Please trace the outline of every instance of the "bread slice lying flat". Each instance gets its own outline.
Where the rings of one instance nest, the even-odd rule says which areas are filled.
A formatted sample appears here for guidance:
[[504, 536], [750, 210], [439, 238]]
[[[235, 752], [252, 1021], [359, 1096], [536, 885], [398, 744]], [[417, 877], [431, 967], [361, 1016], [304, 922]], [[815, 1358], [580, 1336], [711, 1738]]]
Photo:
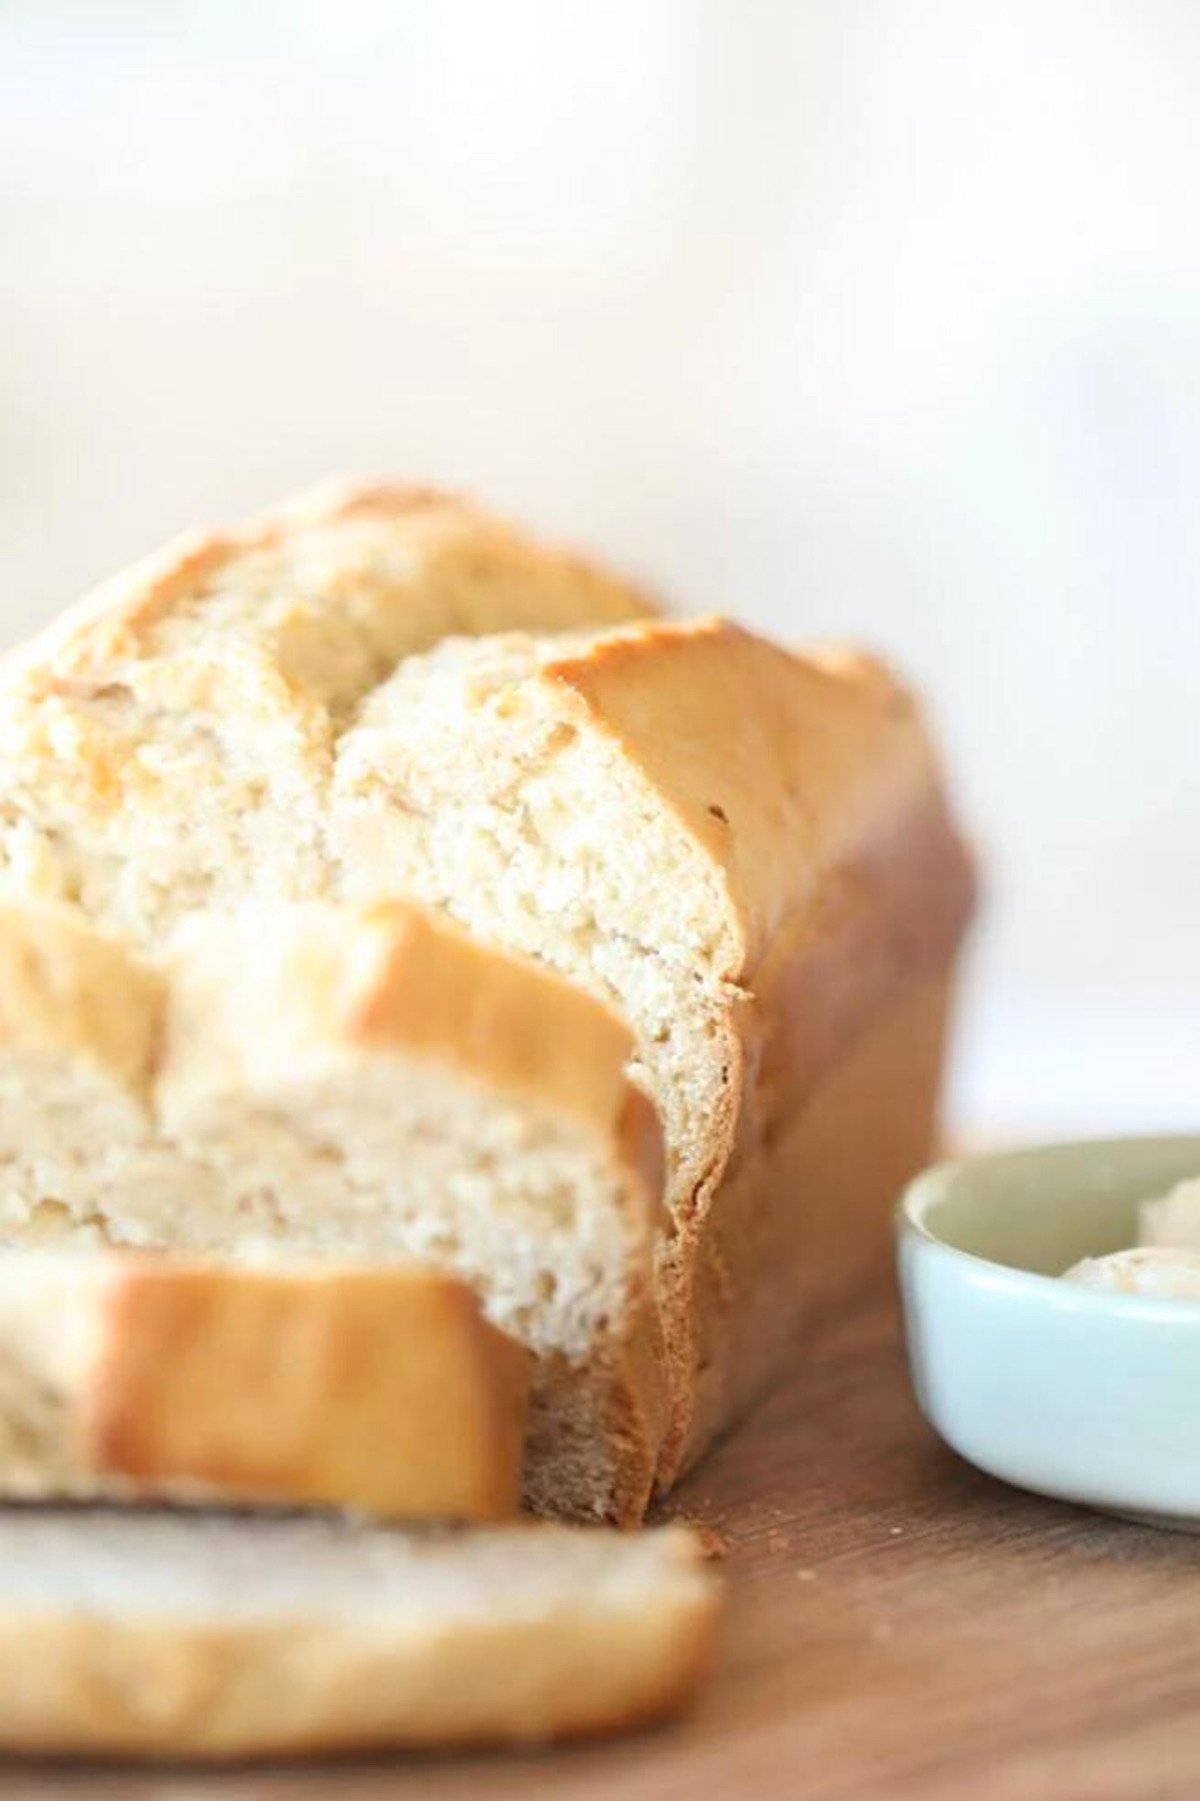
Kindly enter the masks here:
[[660, 1717], [686, 1699], [708, 1659], [718, 1595], [690, 1534], [678, 1527], [632, 1535], [591, 1528], [516, 1526], [427, 1535], [351, 1529], [336, 1522], [9, 1508], [0, 1514], [0, 1747], [7, 1751], [210, 1759], [480, 1743], [529, 1743], [621, 1728]]
[[520, 1500], [529, 1354], [486, 1323], [465, 1284], [414, 1265], [364, 1269], [325, 1263], [279, 1268], [190, 1263], [162, 1254], [11, 1251], [0, 1257], [0, 1495], [25, 1499], [73, 1497], [345, 1508], [390, 1518], [494, 1520], [513, 1516]]
[[492, 952], [408, 907], [305, 907], [193, 919], [170, 953], [154, 965], [99, 934], [72, 911], [9, 903], [0, 909], [0, 1245], [121, 1246], [292, 1260], [300, 1253], [353, 1261], [406, 1256], [471, 1284], [492, 1323], [535, 1354], [526, 1495], [533, 1505], [588, 1516], [637, 1518], [646, 1504], [661, 1427], [661, 1373], [649, 1280], [661, 1182], [661, 1133], [651, 1105], [624, 1077], [630, 1034], [610, 1011], [543, 969]]

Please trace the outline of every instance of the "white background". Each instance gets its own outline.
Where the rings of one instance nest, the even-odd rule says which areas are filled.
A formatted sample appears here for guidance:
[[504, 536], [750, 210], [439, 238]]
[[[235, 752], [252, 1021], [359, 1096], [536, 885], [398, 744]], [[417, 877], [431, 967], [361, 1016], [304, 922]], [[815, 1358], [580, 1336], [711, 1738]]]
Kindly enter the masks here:
[[889, 650], [929, 692], [991, 874], [954, 1090], [960, 1123], [985, 1131], [1076, 1131], [1197, 1121], [1200, 1074], [1200, 5], [1149, 0], [907, 0], [493, 0], [16, 4], [0, 3], [0, 634], [13, 638], [93, 580], [185, 524], [237, 516], [326, 471], [380, 471], [468, 486], [545, 530], [577, 537], [661, 586], [682, 608], [730, 610], [781, 635], [850, 634]]

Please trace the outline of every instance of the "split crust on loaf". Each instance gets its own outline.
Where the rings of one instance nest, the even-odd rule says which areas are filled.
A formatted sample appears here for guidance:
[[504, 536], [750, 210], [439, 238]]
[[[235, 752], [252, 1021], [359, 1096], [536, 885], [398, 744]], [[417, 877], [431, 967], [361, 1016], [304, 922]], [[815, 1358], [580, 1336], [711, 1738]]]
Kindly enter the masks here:
[[425, 488], [329, 484], [233, 531], [188, 535], [107, 583], [5, 661], [0, 676], [0, 885], [12, 893], [79, 904], [102, 924], [141, 941], [159, 941], [189, 910], [253, 896], [288, 901], [329, 891], [323, 820], [338, 738], [361, 702], [404, 659], [446, 636], [516, 629], [550, 632], [635, 619], [655, 610], [648, 596], [583, 559], [545, 546], [463, 500]]
[[662, 1430], [661, 1372], [650, 1280], [662, 1171], [661, 1133], [651, 1105], [624, 1077], [629, 1032], [610, 1012], [547, 972], [486, 950], [453, 927], [396, 904], [360, 909], [315, 905], [192, 919], [167, 953], [153, 963], [104, 938], [69, 909], [0, 904], [0, 1098], [0, 1243], [67, 1247], [91, 1244], [287, 1260], [299, 1253], [369, 1262], [406, 1255], [472, 1284], [493, 1324], [536, 1354], [526, 1496], [537, 1507], [630, 1520], [645, 1508]]

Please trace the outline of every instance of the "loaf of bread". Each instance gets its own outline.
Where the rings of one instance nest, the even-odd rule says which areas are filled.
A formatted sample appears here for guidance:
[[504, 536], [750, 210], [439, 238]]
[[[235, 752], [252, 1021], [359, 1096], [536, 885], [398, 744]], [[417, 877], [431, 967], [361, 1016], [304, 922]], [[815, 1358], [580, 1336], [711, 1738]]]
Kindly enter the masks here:
[[[453, 916], [483, 943], [538, 959], [624, 1014], [636, 1033], [635, 1076], [657, 1103], [666, 1127], [669, 1214], [657, 1248], [657, 1298], [667, 1350], [639, 1357], [637, 1418], [658, 1418], [655, 1384], [669, 1380], [669, 1410], [657, 1450], [658, 1481], [666, 1485], [740, 1408], [779, 1355], [802, 1304], [883, 1252], [890, 1200], [929, 1153], [955, 957], [972, 904], [972, 873], [944, 796], [937, 760], [913, 702], [874, 662], [837, 650], [793, 655], [725, 622], [611, 626], [647, 609], [627, 588], [501, 537], [504, 554], [472, 562], [471, 604], [412, 549], [442, 505], [364, 497], [266, 527], [269, 550], [204, 549], [125, 579], [15, 661], [0, 684], [0, 892], [78, 905], [100, 926], [154, 949], [191, 910], [317, 898], [356, 903], [405, 894]], [[585, 1409], [579, 1442], [605, 1436], [636, 1462], [644, 1436]], [[356, 562], [363, 514], [371, 523], [370, 581]]]
[[29, 1250], [0, 1257], [0, 1495], [25, 1501], [68, 1498], [341, 1508], [398, 1520], [493, 1520], [511, 1517], [520, 1506], [529, 1354], [482, 1319], [474, 1296], [463, 1283], [414, 1265], [348, 1266], [325, 1261], [260, 1268], [122, 1252], [99, 1255]]
[[[90, 1244], [252, 1255], [262, 1264], [306, 1254], [374, 1263], [404, 1255], [472, 1285], [492, 1323], [535, 1355], [525, 1493], [538, 1509], [627, 1520], [640, 1516], [651, 1488], [664, 1400], [650, 1279], [662, 1173], [661, 1133], [651, 1103], [625, 1079], [630, 1033], [611, 1011], [547, 971], [480, 946], [454, 928], [396, 903], [359, 909], [314, 903], [190, 919], [156, 963], [96, 930], [74, 910], [11, 901], [0, 908], [0, 1243], [65, 1250]], [[369, 1286], [355, 1298], [331, 1285], [326, 1292], [354, 1357], [355, 1334], [384, 1327], [354, 1309], [377, 1305]], [[0, 1260], [0, 1337], [15, 1360], [33, 1343], [19, 1323], [5, 1335], [4, 1306], [15, 1307], [27, 1275]], [[470, 1414], [454, 1405], [470, 1386], [470, 1368], [455, 1391], [445, 1361], [444, 1431], [471, 1434]], [[430, 1375], [437, 1373], [436, 1313], [450, 1293], [443, 1283], [430, 1298]], [[76, 1357], [88, 1321], [75, 1310], [62, 1355]], [[407, 1450], [401, 1418], [382, 1462]], [[262, 1456], [287, 1458], [290, 1426], [281, 1416], [281, 1442]], [[430, 1440], [428, 1480], [436, 1486], [442, 1453]], [[395, 1316], [396, 1352], [405, 1334], [403, 1307]], [[494, 1380], [476, 1370], [481, 1394]], [[169, 1314], [154, 1329], [171, 1335]]]
[[0, 1750], [205, 1760], [487, 1743], [526, 1744], [620, 1728], [657, 1719], [686, 1700], [708, 1660], [718, 1596], [692, 1536], [680, 1527], [635, 1534], [547, 1525], [484, 1527], [442, 1534], [353, 1529], [335, 1521], [10, 1509], [0, 1510]]

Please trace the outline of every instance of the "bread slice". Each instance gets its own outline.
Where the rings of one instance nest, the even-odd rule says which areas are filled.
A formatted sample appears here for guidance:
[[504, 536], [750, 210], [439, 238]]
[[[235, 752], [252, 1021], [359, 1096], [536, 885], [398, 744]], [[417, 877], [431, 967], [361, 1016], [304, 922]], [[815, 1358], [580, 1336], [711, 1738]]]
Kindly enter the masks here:
[[546, 971], [491, 951], [410, 908], [307, 906], [192, 919], [167, 956], [153, 965], [93, 930], [75, 911], [9, 903], [0, 912], [0, 1245], [111, 1245], [288, 1260], [300, 1255], [367, 1261], [406, 1256], [471, 1284], [492, 1323], [535, 1354], [526, 1493], [534, 1507], [628, 1521], [645, 1509], [661, 1430], [662, 1380], [650, 1281], [663, 1161], [654, 1109], [624, 1077], [630, 1034], [610, 1011]]
[[513, 1516], [520, 1503], [529, 1354], [485, 1322], [465, 1284], [410, 1264], [367, 1269], [326, 1263], [256, 1268], [131, 1253], [11, 1252], [0, 1258], [0, 1494], [25, 1500], [69, 1497], [343, 1508], [395, 1519], [495, 1520]]
[[336, 1521], [182, 1516], [9, 1508], [0, 1514], [0, 1747], [9, 1752], [210, 1760], [405, 1747], [530, 1743], [619, 1729], [659, 1718], [687, 1699], [708, 1660], [719, 1596], [691, 1534], [679, 1527], [633, 1535], [588, 1528], [513, 1526], [434, 1534], [356, 1530]]
[[[569, 640], [514, 636], [448, 643], [406, 662], [369, 696], [340, 740], [329, 839], [346, 893], [364, 896], [401, 889], [452, 915], [485, 941], [539, 957], [625, 1014], [638, 1037], [634, 1072], [655, 1099], [667, 1131], [670, 1221], [659, 1259], [659, 1290], [673, 1381], [672, 1418], [660, 1472], [665, 1482], [699, 1451], [762, 1373], [763, 1353], [744, 1325], [768, 1311], [778, 1344], [804, 1288], [800, 1270], [775, 1219], [820, 1207], [847, 1145], [832, 1144], [805, 1194], [777, 1182], [772, 1159], [835, 1071], [886, 1012], [924, 984], [944, 985], [972, 904], [972, 872], [946, 805], [935, 756], [914, 703], [874, 661], [841, 650], [792, 655], [722, 620], [650, 625]], [[924, 1137], [933, 1105], [929, 1081], [912, 1100]]]
[[459, 499], [427, 489], [378, 484], [325, 486], [237, 529], [187, 536], [106, 584], [9, 660], [0, 681], [0, 887], [29, 896], [81, 902], [98, 919], [141, 940], [158, 939], [187, 909], [252, 894], [290, 899], [319, 892], [327, 884], [321, 818], [337, 735], [360, 701], [404, 657], [450, 635], [510, 629], [558, 630], [635, 618], [655, 610], [645, 595], [581, 559], [543, 546]]

